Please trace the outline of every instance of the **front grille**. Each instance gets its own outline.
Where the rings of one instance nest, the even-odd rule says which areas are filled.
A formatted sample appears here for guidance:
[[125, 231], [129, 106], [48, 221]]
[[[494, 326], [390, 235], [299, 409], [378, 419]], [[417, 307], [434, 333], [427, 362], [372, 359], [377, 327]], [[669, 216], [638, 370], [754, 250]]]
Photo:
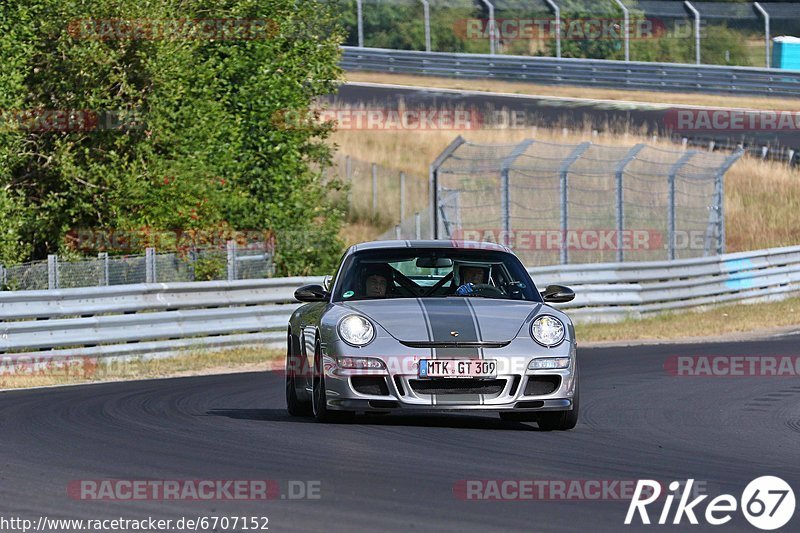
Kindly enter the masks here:
[[404, 345], [408, 347], [425, 349], [434, 348], [501, 348], [507, 346], [511, 341], [498, 342], [476, 341], [459, 342], [447, 341], [399, 341]]
[[450, 378], [438, 378], [436, 379], [409, 379], [409, 385], [414, 391], [421, 394], [432, 395], [461, 394], [480, 394], [489, 395], [498, 394], [503, 391], [507, 381], [503, 379], [482, 380], [478, 379]]
[[561, 377], [556, 375], [541, 375], [539, 376], [529, 376], [524, 392], [524, 396], [536, 396], [550, 394], [556, 390], [557, 390], [561, 382]]
[[352, 387], [359, 393], [369, 395], [387, 396], [389, 393], [388, 387], [384, 377], [380, 376], [353, 376], [351, 379]]

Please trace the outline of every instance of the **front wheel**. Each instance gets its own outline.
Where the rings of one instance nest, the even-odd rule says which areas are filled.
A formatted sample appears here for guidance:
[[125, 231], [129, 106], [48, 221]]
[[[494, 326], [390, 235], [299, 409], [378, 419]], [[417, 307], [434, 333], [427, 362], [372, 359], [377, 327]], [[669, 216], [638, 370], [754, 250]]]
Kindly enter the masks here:
[[299, 343], [295, 343], [290, 331], [288, 336], [287, 353], [285, 374], [286, 402], [288, 413], [292, 416], [310, 416], [312, 412], [311, 402], [300, 401], [297, 395], [296, 374], [297, 364], [298, 359], [295, 356], [295, 349]]
[[573, 429], [577, 424], [579, 412], [579, 389], [577, 383], [573, 399], [573, 409], [569, 411], [543, 412], [539, 415], [538, 424], [540, 429], [548, 431], [553, 430], [557, 430], [561, 431]]
[[312, 399], [313, 415], [318, 422], [345, 422], [351, 420], [354, 416], [354, 412], [344, 411], [337, 411], [329, 410], [327, 406], [327, 397], [320, 342], [317, 340], [315, 344], [315, 349], [314, 368], [312, 384]]

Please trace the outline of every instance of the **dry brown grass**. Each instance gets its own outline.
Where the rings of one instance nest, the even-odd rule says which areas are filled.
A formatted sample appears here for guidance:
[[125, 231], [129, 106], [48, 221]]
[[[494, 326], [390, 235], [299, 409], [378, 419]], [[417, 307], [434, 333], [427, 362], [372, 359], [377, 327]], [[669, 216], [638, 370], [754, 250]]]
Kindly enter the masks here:
[[[663, 314], [643, 319], [631, 319], [613, 324], [576, 324], [576, 336], [579, 342], [628, 341], [655, 341], [682, 338], [698, 338], [712, 336], [730, 336], [767, 327], [773, 328], [800, 325], [800, 298], [795, 297], [778, 302], [751, 304], [732, 304], [705, 310]], [[754, 309], [753, 305], [757, 305], [758, 321], [754, 320]]]
[[798, 106], [797, 100], [789, 98], [774, 98], [751, 96], [732, 96], [612, 89], [559, 86], [517, 82], [508, 82], [493, 80], [466, 80], [421, 76], [360, 72], [346, 72], [345, 81], [379, 83], [467, 90], [543, 96], [608, 100], [620, 100], [667, 104], [700, 105], [716, 107], [731, 107], [752, 109], [797, 111]]
[[[384, 167], [406, 171], [409, 175], [409, 184], [414, 180], [416, 195], [409, 194], [409, 203], [413, 210], [426, 208], [428, 166], [457, 135], [461, 134], [470, 141], [485, 143], [515, 143], [530, 137], [542, 141], [576, 143], [589, 140], [604, 145], [628, 146], [641, 142], [669, 149], [677, 149], [676, 145], [668, 139], [653, 137], [636, 132], [618, 133], [604, 132], [594, 135], [591, 130], [579, 132], [538, 128], [525, 130], [513, 129], [491, 129], [467, 131], [337, 131], [332, 138], [341, 153], [367, 161], [373, 161]], [[782, 163], [766, 161], [746, 156], [736, 163], [726, 174], [725, 198], [727, 249], [730, 252], [800, 244], [800, 171]], [[381, 197], [381, 212], [392, 214], [391, 224], [396, 223], [399, 201], [396, 194], [390, 193]], [[353, 182], [355, 202], [362, 198], [371, 200], [371, 180], [360, 179]], [[378, 229], [385, 230], [390, 226], [384, 223]]]
[[118, 360], [75, 358], [65, 363], [53, 365], [38, 364], [34, 365], [17, 365], [13, 368], [6, 359], [0, 367], [0, 389], [21, 388], [114, 381], [224, 373], [235, 371], [266, 371], [270, 363], [279, 360], [284, 354], [283, 350], [260, 348], [242, 348], [220, 351], [190, 352], [170, 358], [152, 359], [133, 359], [128, 361]]

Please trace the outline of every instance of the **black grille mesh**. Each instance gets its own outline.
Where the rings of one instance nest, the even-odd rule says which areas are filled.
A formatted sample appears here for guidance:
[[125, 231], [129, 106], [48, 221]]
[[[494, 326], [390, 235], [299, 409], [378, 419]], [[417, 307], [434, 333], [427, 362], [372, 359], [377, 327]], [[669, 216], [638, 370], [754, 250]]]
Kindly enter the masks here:
[[500, 393], [504, 388], [506, 383], [505, 379], [482, 380], [476, 379], [466, 379], [440, 378], [438, 379], [413, 379], [409, 380], [409, 384], [414, 391], [421, 394], [483, 394], [488, 395]]

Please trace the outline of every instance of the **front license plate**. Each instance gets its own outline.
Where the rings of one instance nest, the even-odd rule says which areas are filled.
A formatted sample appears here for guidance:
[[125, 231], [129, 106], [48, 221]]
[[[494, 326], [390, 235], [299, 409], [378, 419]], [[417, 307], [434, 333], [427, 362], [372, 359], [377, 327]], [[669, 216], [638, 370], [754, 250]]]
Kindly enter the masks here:
[[419, 377], [430, 378], [442, 377], [459, 378], [494, 378], [497, 374], [497, 360], [473, 359], [437, 359], [423, 360], [419, 361]]

